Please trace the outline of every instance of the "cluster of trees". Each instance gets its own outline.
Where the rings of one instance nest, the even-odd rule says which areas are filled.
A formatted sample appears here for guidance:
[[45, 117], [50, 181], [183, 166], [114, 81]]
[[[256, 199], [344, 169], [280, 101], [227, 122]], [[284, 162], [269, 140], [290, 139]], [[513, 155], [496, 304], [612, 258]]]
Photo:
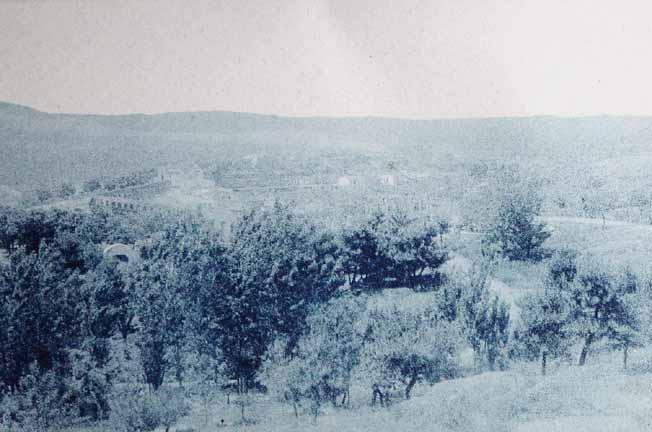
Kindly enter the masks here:
[[[441, 235], [446, 225], [428, 226], [412, 220], [380, 216], [373, 220], [382, 222], [368, 242], [357, 241], [352, 248], [347, 236], [364, 237], [352, 231], [342, 235], [322, 230], [284, 205], [276, 204], [272, 209], [245, 213], [233, 227], [231, 241], [225, 242], [207, 222], [192, 217], [111, 215], [98, 208], [89, 213], [53, 210], [24, 212], [5, 208], [0, 214], [0, 247], [9, 250], [9, 264], [0, 268], [0, 344], [5, 347], [0, 354], [0, 381], [3, 395], [23, 395], [46, 375], [56, 387], [57, 411], [63, 406], [78, 416], [104, 417], [110, 409], [109, 396], [114, 381], [123, 379], [119, 356], [137, 359], [141, 375], [129, 379], [147, 383], [156, 393], [166, 379], [183, 380], [190, 369], [188, 358], [206, 366], [204, 372], [214, 383], [232, 377], [241, 392], [258, 384], [256, 377], [270, 348], [278, 340], [284, 340], [283, 355], [288, 359], [306, 351], [306, 339], [320, 318], [313, 311], [338, 296], [352, 270], [364, 269], [365, 278], [379, 280], [383, 269], [364, 267], [371, 259], [381, 259], [389, 276], [400, 282], [412, 281], [429, 269], [433, 271], [445, 261], [446, 253]], [[141, 260], [128, 266], [102, 259], [102, 245], [115, 242], [137, 244]], [[28, 399], [22, 399], [12, 414], [38, 411]], [[122, 354], [115, 349], [116, 344], [125, 347]]]
[[34, 192], [34, 197], [38, 203], [44, 203], [54, 199], [67, 199], [72, 197], [76, 194], [76, 189], [74, 185], [70, 183], [65, 182], [60, 185], [56, 188], [52, 189], [42, 188], [36, 189]]
[[[103, 372], [109, 364], [109, 338], [119, 331], [128, 313], [128, 296], [116, 266], [101, 261], [101, 254], [80, 240], [83, 236], [77, 229], [68, 230], [64, 228], [50, 236], [47, 231], [27, 235], [23, 232], [16, 233], [25, 243], [13, 243], [10, 249], [9, 262], [0, 272], [0, 346], [0, 381], [4, 403], [7, 395], [15, 395], [15, 406], [8, 408], [10, 418], [17, 421], [38, 420], [37, 428], [45, 428], [60, 417], [98, 417], [109, 408], [106, 395], [109, 383], [109, 374]], [[35, 235], [45, 235], [40, 241], [36, 241]], [[76, 227], [80, 229], [87, 225], [81, 224]], [[65, 217], [61, 222], [71, 220]]]
[[[474, 353], [475, 371], [506, 368], [510, 356], [541, 359], [544, 373], [549, 359], [566, 356], [572, 346], [581, 344], [579, 364], [584, 364], [592, 347], [604, 341], [623, 350], [626, 362], [628, 348], [640, 343], [642, 293], [638, 279], [628, 271], [616, 274], [581, 261], [571, 252], [559, 252], [552, 258], [545, 290], [524, 298], [521, 318], [514, 327], [508, 305], [489, 290], [489, 265], [473, 266], [466, 272], [443, 278], [439, 273], [449, 254], [445, 242], [448, 224], [412, 219], [401, 213], [378, 214], [362, 225], [339, 232], [326, 231], [278, 202], [270, 209], [247, 212], [234, 225], [228, 242], [206, 221], [187, 215], [138, 214], [116, 216], [97, 208], [88, 213], [53, 210], [28, 212], [6, 209], [0, 210], [0, 247], [9, 250], [9, 264], [0, 265], [0, 373], [0, 413], [19, 423], [35, 418], [42, 429], [65, 417], [105, 418], [109, 413], [129, 419], [132, 430], [173, 423], [174, 416], [151, 422], [151, 412], [173, 412], [168, 408], [176, 403], [163, 384], [174, 379], [180, 383], [199, 375], [202, 381], [233, 386], [239, 392], [266, 387], [292, 406], [296, 415], [306, 408], [316, 417], [326, 405], [346, 406], [353, 382], [366, 385], [372, 402], [387, 405], [398, 395], [408, 399], [417, 383], [433, 383], [465, 373], [459, 355], [467, 349]], [[535, 220], [536, 207], [516, 201], [505, 205], [495, 229], [489, 232], [486, 243], [509, 259], [541, 260], [545, 228]], [[433, 291], [422, 308], [376, 304], [373, 289], [399, 286]], [[135, 244], [141, 259], [127, 265], [102, 258], [102, 245], [115, 242]], [[148, 384], [152, 391], [146, 399], [115, 382]], [[138, 405], [138, 413], [124, 411]], [[143, 402], [124, 405], [125, 399]]]
[[84, 184], [84, 190], [95, 187], [104, 189], [108, 191], [130, 187], [132, 187], [146, 184], [152, 181], [157, 177], [158, 173], [157, 169], [149, 169], [135, 172], [125, 175], [109, 179], [102, 182], [95, 180], [90, 180]]
[[[144, 185], [152, 181], [157, 177], [158, 173], [157, 169], [150, 169], [135, 172], [122, 176], [102, 180], [94, 178], [84, 182], [81, 186], [82, 191], [88, 193], [99, 191], [110, 191], [117, 190], [129, 187]], [[70, 199], [78, 192], [78, 188], [73, 184], [69, 182], [65, 182], [53, 188], [39, 188], [33, 191], [33, 195], [31, 200], [41, 204], [58, 199]]]
[[591, 348], [601, 342], [605, 342], [612, 347], [623, 350], [623, 363], [626, 368], [629, 348], [642, 342], [642, 308], [647, 302], [638, 278], [629, 270], [615, 271], [588, 258], [580, 261], [573, 251], [560, 251], [553, 257], [544, 290], [528, 295], [523, 300], [520, 326], [515, 330], [518, 342], [514, 345], [527, 357], [541, 359], [542, 374], [545, 374], [549, 358], [569, 357], [571, 348], [578, 343], [581, 347], [578, 362], [580, 366], [585, 364]]
[[422, 221], [409, 217], [405, 212], [397, 211], [390, 214], [378, 213], [361, 226], [346, 231], [342, 237], [344, 256], [344, 269], [347, 280], [351, 286], [373, 287], [396, 286], [422, 287], [435, 286], [441, 283], [441, 274], [436, 270], [448, 260], [448, 254], [443, 239], [449, 228], [447, 222], [441, 221], [435, 223]]
[[430, 302], [417, 309], [400, 305], [380, 306], [373, 301], [374, 296], [365, 294], [340, 296], [317, 306], [308, 319], [308, 331], [302, 335], [294, 349], [289, 352], [286, 339], [277, 339], [267, 354], [258, 376], [281, 399], [292, 405], [296, 416], [301, 406], [316, 417], [325, 403], [334, 407], [346, 405], [352, 382], [364, 385], [369, 389], [371, 402], [386, 406], [397, 396], [409, 399], [416, 383], [434, 383], [459, 376], [464, 371], [459, 355], [467, 348], [474, 350], [477, 370], [506, 366], [509, 337], [509, 311], [507, 305], [489, 292], [485, 269], [473, 268], [469, 272], [456, 275], [439, 288]]

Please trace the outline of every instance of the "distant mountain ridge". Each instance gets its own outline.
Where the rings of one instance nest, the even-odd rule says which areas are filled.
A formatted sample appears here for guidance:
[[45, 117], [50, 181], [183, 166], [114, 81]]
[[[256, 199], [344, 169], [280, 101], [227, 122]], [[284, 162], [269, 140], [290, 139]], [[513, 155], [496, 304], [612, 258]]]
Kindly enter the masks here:
[[291, 117], [229, 112], [190, 112], [155, 114], [107, 115], [52, 114], [0, 101], [0, 184], [20, 190], [63, 181], [74, 181], [168, 164], [184, 164], [238, 157], [253, 153], [283, 154], [309, 158], [327, 153], [360, 154], [388, 153], [400, 155], [419, 163], [453, 156], [461, 160], [496, 158], [601, 158], [625, 153], [634, 154], [652, 149], [652, 117], [524, 117], [469, 119], [410, 120], [375, 117], [351, 118]]

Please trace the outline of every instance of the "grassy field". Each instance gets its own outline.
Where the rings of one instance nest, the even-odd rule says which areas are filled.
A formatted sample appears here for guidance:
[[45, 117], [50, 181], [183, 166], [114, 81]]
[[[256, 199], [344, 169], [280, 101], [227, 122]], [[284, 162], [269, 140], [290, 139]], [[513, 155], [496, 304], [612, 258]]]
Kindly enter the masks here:
[[634, 271], [647, 272], [652, 259], [652, 225], [646, 225], [597, 219], [569, 218], [545, 218], [547, 222], [553, 230], [553, 234], [547, 243], [549, 247], [574, 249], [582, 253], [589, 253], [610, 263], [617, 266], [630, 266]]
[[[171, 431], [193, 430], [199, 432], [230, 431], [277, 432], [313, 431], [318, 432], [364, 431], [387, 432], [399, 430], [406, 432], [429, 430], [459, 432], [490, 431], [503, 432], [566, 432], [589, 431], [595, 432], [648, 431], [652, 429], [652, 349], [632, 350], [629, 369], [623, 371], [620, 353], [604, 353], [592, 357], [586, 366], [580, 367], [566, 363], [555, 363], [547, 376], [540, 376], [537, 364], [522, 363], [505, 372], [490, 372], [428, 386], [417, 386], [412, 400], [396, 402], [388, 408], [369, 406], [369, 391], [360, 388], [352, 389], [352, 407], [336, 409], [326, 406], [317, 418], [303, 411], [296, 418], [291, 407], [266, 395], [255, 395], [248, 402], [243, 423], [241, 409], [233, 396], [228, 404], [225, 395], [217, 395], [206, 409], [199, 400], [194, 403], [191, 414], [180, 421]], [[92, 429], [78, 429], [74, 432], [96, 432], [112, 430], [108, 425], [100, 425]]]

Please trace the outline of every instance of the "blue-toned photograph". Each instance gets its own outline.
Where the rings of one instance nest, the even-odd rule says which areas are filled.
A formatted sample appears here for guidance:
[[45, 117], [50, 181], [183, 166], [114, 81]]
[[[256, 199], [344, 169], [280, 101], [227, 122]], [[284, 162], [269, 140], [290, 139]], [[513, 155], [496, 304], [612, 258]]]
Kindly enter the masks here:
[[0, 0], [0, 432], [652, 432], [652, 3], [647, 1], [569, 0]]

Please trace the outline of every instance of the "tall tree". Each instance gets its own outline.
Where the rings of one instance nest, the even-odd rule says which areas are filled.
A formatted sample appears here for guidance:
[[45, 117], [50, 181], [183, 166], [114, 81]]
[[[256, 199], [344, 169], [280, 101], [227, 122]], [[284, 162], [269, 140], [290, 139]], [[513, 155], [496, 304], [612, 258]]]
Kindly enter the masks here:
[[377, 213], [361, 226], [354, 229], [346, 230], [343, 234], [343, 266], [347, 280], [350, 285], [363, 285], [367, 286], [376, 284], [382, 287], [382, 280], [390, 265], [390, 261], [381, 245], [378, 233], [381, 226], [384, 222], [385, 215], [381, 213]]
[[66, 349], [78, 346], [83, 336], [79, 310], [82, 298], [82, 280], [78, 273], [65, 269], [61, 254], [43, 243], [37, 253], [28, 253], [24, 247], [19, 247], [11, 253], [9, 266], [2, 270], [0, 277], [0, 295], [6, 315], [4, 319], [7, 325], [0, 329], [3, 334], [0, 338], [7, 343], [2, 351], [2, 380], [11, 387], [15, 387], [33, 362], [45, 370], [65, 366], [67, 359]]
[[178, 275], [174, 268], [168, 267], [164, 261], [145, 261], [134, 273], [130, 282], [130, 289], [133, 294], [137, 323], [136, 327], [142, 365], [146, 380], [155, 390], [160, 387], [170, 366], [170, 353], [172, 348], [182, 340], [182, 334], [184, 319], [184, 303], [182, 294], [178, 289]]
[[289, 340], [288, 349], [293, 349], [300, 336], [306, 329], [306, 318], [312, 305], [328, 300], [342, 282], [339, 269], [338, 249], [333, 236], [320, 231], [306, 220], [293, 214], [287, 206], [276, 203], [271, 210], [249, 212], [234, 226], [232, 240], [229, 246], [230, 279], [215, 302], [217, 322], [220, 329], [219, 344], [232, 373], [242, 380], [250, 382], [260, 363], [267, 346], [278, 336], [286, 336]]

